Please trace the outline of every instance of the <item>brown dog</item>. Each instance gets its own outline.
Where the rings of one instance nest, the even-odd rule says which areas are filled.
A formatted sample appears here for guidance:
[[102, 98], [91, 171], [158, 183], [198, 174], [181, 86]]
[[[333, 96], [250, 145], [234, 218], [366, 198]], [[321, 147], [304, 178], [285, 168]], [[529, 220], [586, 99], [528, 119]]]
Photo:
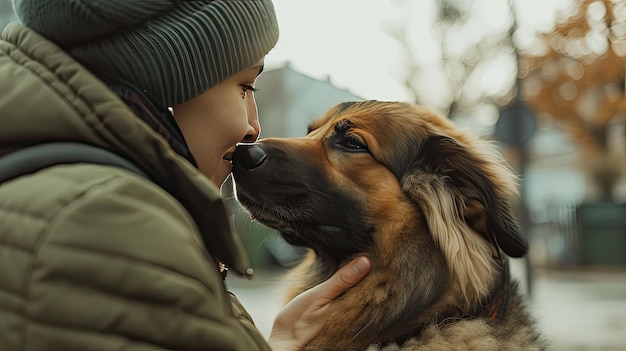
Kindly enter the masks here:
[[312, 253], [295, 269], [300, 281], [290, 288], [289, 299], [327, 279], [342, 265], [358, 255], [366, 255], [372, 260], [372, 270], [363, 281], [339, 298], [323, 331], [307, 347], [311, 350], [542, 350], [547, 347], [537, 331], [516, 283], [510, 279], [507, 257], [523, 257], [527, 251], [527, 244], [514, 218], [511, 198], [515, 193], [515, 178], [489, 144], [459, 130], [449, 121], [418, 106], [395, 102], [365, 101], [338, 105], [310, 126], [307, 137], [287, 139], [267, 138], [256, 143], [239, 145], [233, 157], [233, 172], [239, 200], [258, 221], [277, 229], [288, 242], [310, 248]]

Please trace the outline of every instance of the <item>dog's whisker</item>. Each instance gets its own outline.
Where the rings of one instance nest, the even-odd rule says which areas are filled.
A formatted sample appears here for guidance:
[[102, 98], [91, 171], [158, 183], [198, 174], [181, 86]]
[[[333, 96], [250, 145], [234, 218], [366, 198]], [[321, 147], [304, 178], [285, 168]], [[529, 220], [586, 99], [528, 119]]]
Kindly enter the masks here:
[[365, 330], [374, 322], [372, 321], [370, 321], [360, 329], [357, 333], [353, 335], [352, 339], [355, 339]]

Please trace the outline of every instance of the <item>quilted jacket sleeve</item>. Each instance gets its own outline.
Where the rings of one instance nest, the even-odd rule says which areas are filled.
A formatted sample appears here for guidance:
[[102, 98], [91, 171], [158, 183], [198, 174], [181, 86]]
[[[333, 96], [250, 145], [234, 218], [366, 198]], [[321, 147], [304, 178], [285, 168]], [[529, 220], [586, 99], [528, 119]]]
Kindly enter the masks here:
[[30, 277], [26, 315], [30, 324], [26, 330], [28, 350], [269, 350], [269, 346], [251, 322], [235, 312], [213, 260], [205, 250], [194, 224], [180, 204], [149, 182], [120, 175], [95, 179], [73, 195], [54, 217], [41, 236]]

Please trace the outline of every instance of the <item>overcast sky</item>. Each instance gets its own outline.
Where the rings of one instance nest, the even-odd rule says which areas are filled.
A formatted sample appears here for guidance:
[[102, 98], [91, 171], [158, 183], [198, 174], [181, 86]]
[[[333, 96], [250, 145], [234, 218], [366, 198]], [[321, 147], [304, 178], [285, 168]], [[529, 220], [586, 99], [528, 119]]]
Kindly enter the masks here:
[[[400, 9], [394, 0], [274, 0], [281, 31], [279, 42], [266, 59], [268, 68], [289, 61], [294, 69], [311, 76], [322, 79], [329, 77], [334, 84], [365, 98], [384, 100], [405, 100], [409, 96], [399, 82], [402, 67], [400, 50], [396, 41], [382, 30], [392, 22], [407, 18], [411, 23], [413, 38], [422, 59], [427, 60], [435, 54], [438, 43], [433, 40], [430, 32], [433, 23], [434, 9], [433, 0], [410, 1], [410, 9]], [[523, 41], [530, 40], [534, 32], [541, 30], [549, 30], [554, 23], [557, 9], [565, 7], [572, 0], [516, 0], [520, 27], [524, 35], [519, 38]], [[473, 3], [477, 14], [474, 21], [475, 34], [502, 29], [507, 23], [508, 0], [458, 0], [462, 3]], [[493, 85], [492, 89], [499, 89], [504, 71], [511, 70], [510, 64], [503, 63], [500, 67], [496, 65], [486, 74], [485, 83]]]
[[[435, 10], [434, 2], [440, 0], [408, 0], [409, 7], [400, 8], [397, 0], [273, 0], [281, 29], [281, 34], [278, 44], [266, 59], [268, 69], [289, 62], [295, 70], [319, 79], [330, 79], [333, 84], [364, 98], [384, 100], [406, 100], [410, 97], [400, 82], [403, 70], [402, 53], [397, 43], [384, 29], [394, 22], [403, 21], [411, 23], [412, 42], [417, 43], [416, 49], [421, 60], [436, 60], [438, 45], [431, 32]], [[573, 0], [512, 0], [516, 2], [521, 30], [524, 34], [521, 41], [530, 40], [536, 31], [549, 30], [554, 23], [557, 9], [566, 7]], [[462, 4], [472, 4], [475, 13], [473, 30], [467, 32], [468, 37], [502, 29], [507, 25], [508, 0], [457, 0]], [[484, 72], [482, 82], [488, 89], [497, 90], [510, 83], [504, 78], [512, 72], [511, 64], [503, 60], [501, 64], [491, 66], [489, 71]], [[433, 85], [431, 94], [438, 94], [438, 87]], [[11, 0], [0, 0], [0, 5], [7, 5]]]

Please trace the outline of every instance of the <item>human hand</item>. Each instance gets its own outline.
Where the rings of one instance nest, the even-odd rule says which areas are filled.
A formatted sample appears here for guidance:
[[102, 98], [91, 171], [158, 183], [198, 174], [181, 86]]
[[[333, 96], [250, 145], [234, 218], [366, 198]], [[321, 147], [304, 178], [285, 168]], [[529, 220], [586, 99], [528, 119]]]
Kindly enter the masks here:
[[268, 342], [273, 351], [300, 350], [315, 336], [319, 333], [327, 318], [329, 310], [332, 306], [332, 301], [359, 282], [371, 270], [371, 263], [367, 257], [359, 257], [340, 269], [326, 281], [308, 290], [294, 298], [283, 308], [275, 319]]

